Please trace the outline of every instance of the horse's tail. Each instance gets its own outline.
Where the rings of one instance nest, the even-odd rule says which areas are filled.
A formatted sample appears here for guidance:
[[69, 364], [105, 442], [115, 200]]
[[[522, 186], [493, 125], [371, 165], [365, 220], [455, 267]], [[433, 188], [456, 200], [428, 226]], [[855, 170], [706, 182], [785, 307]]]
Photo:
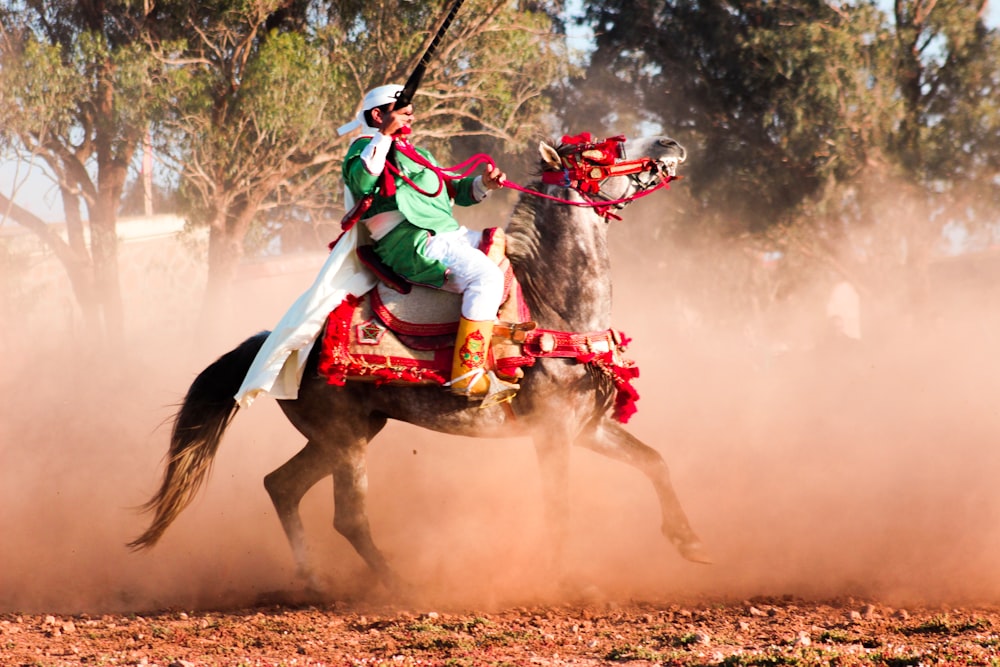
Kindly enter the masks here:
[[199, 374], [190, 387], [174, 419], [166, 467], [160, 488], [148, 502], [141, 506], [142, 511], [155, 513], [150, 527], [139, 537], [126, 545], [134, 550], [152, 547], [182, 510], [188, 506], [207, 477], [223, 434], [239, 408], [234, 398], [256, 355], [262, 346], [268, 332], [262, 332], [248, 339], [218, 359]]

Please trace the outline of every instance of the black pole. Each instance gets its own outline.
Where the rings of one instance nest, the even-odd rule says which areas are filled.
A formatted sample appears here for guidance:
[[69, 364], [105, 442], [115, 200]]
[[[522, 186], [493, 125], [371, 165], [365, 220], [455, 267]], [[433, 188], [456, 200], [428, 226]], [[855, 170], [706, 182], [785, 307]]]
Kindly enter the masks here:
[[433, 39], [405, 84], [403, 89], [398, 96], [393, 108], [402, 108], [410, 104], [415, 93], [421, 82], [427, 67], [443, 36], [447, 31], [464, 0], [455, 0], [450, 10], [439, 27]]

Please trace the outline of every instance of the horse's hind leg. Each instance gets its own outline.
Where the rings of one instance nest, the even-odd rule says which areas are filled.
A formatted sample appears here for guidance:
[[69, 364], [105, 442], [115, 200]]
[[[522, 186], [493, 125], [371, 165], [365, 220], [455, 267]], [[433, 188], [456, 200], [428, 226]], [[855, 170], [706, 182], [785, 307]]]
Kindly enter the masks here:
[[333, 468], [335, 507], [334, 525], [337, 531], [347, 539], [383, 584], [391, 588], [398, 588], [399, 581], [373, 540], [367, 515], [367, 494], [368, 484], [366, 458], [367, 438], [358, 438], [346, 446], [336, 448], [333, 453]]
[[634, 466], [643, 472], [652, 481], [660, 502], [662, 515], [662, 532], [675, 546], [683, 557], [694, 562], [711, 563], [711, 559], [706, 549], [691, 527], [674, 490], [666, 463], [658, 452], [636, 438], [618, 424], [605, 418], [596, 422], [594, 426], [585, 430], [575, 443], [593, 451]]
[[386, 423], [386, 419], [373, 417], [362, 423], [362, 419], [342, 420], [336, 425], [335, 434], [327, 438], [316, 436], [293, 458], [265, 477], [265, 486], [271, 498], [289, 542], [300, 574], [317, 590], [321, 588], [309, 556], [299, 509], [300, 502], [305, 493], [320, 480], [329, 475], [333, 476], [335, 505], [334, 528], [346, 538], [383, 583], [391, 585], [397, 582], [383, 555], [375, 545], [371, 535], [366, 506], [367, 486], [366, 450], [369, 439], [375, 436]]
[[299, 575], [305, 578], [309, 586], [317, 590], [321, 588], [309, 557], [302, 520], [299, 511], [299, 505], [302, 498], [309, 489], [322, 479], [332, 473], [332, 466], [328, 456], [318, 444], [310, 440], [304, 448], [282, 466], [265, 476], [264, 483], [278, 516], [292, 550]]

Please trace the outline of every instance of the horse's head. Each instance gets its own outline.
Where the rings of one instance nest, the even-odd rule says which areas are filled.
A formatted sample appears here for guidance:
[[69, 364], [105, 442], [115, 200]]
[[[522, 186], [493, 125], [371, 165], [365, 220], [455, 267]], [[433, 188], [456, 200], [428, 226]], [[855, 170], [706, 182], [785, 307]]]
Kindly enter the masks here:
[[641, 157], [626, 156], [624, 136], [611, 137], [602, 141], [595, 141], [588, 132], [577, 136], [565, 136], [556, 147], [542, 141], [539, 146], [541, 158], [543, 183], [570, 188], [577, 191], [588, 201], [593, 201], [599, 215], [616, 218], [610, 209], [619, 209], [645, 192], [662, 185], [676, 176], [676, 168], [686, 160], [686, 150], [676, 141], [668, 137], [641, 138], [630, 145], [630, 152]]

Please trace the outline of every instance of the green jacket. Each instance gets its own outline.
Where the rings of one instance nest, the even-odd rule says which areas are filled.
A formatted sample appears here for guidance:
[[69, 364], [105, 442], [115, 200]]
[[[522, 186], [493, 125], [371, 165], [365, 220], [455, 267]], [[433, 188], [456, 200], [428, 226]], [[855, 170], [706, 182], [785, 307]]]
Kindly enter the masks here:
[[[419, 192], [397, 175], [395, 179], [396, 196], [387, 197], [378, 192], [365, 218], [390, 210], [399, 210], [406, 219], [374, 245], [376, 253], [394, 271], [412, 282], [439, 287], [445, 283], [446, 267], [441, 262], [425, 257], [424, 250], [430, 235], [456, 230], [461, 227], [452, 214], [452, 202], [447, 186], [441, 186], [441, 192], [432, 197]], [[373, 137], [365, 136], [353, 141], [343, 162], [343, 174], [346, 184], [356, 201], [376, 190], [381, 175], [369, 173], [359, 155]], [[425, 192], [434, 193], [439, 188], [439, 178], [435, 172], [394, 151], [396, 162], [401, 172]], [[450, 181], [455, 193], [454, 203], [464, 207], [477, 203], [473, 193], [474, 176]], [[438, 166], [433, 156], [425, 150], [417, 148], [417, 152], [431, 164]]]

